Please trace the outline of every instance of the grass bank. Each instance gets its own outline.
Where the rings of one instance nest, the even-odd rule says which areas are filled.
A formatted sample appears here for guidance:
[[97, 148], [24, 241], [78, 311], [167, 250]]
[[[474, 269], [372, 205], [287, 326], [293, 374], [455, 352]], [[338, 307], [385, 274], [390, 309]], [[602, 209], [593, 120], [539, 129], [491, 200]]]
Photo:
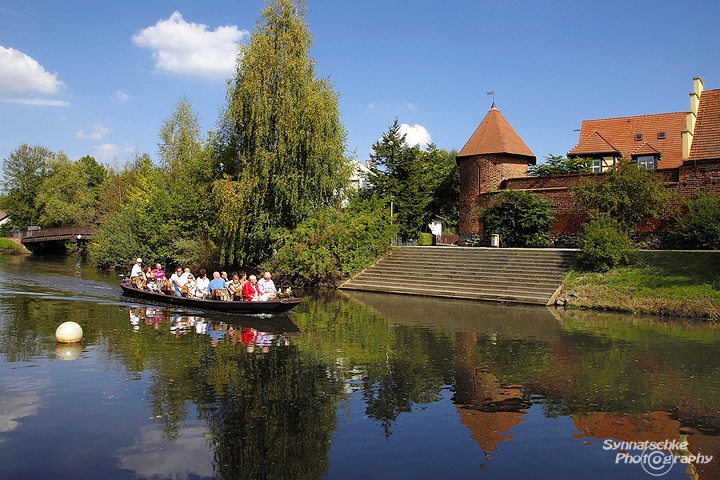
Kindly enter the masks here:
[[720, 251], [640, 251], [633, 266], [614, 269], [605, 273], [591, 273], [572, 270], [566, 276], [564, 289], [559, 298], [566, 302], [566, 308], [581, 308], [611, 310], [659, 315], [666, 315], [708, 319], [715, 322], [720, 322]]
[[4, 237], [0, 237], [0, 254], [26, 254], [30, 253], [26, 248], [21, 245], [19, 245], [9, 239]]

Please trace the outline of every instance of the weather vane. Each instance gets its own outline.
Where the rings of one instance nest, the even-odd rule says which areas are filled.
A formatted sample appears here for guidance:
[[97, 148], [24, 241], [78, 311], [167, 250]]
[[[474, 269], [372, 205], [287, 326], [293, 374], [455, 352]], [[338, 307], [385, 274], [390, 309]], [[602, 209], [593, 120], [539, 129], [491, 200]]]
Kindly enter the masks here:
[[492, 102], [493, 107], [495, 106], [494, 91], [494, 90], [490, 91], [487, 91], [486, 94], [493, 97], [493, 104]]

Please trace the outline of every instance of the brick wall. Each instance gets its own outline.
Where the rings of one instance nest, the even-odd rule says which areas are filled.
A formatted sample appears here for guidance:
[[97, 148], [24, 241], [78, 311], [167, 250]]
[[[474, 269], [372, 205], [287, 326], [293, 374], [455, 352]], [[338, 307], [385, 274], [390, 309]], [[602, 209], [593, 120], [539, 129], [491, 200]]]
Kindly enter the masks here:
[[[504, 189], [526, 190], [536, 194], [552, 202], [556, 219], [550, 231], [554, 246], [576, 246], [583, 223], [587, 217], [587, 212], [577, 204], [575, 196], [570, 187], [587, 181], [600, 180], [604, 174], [581, 174], [540, 177], [528, 177], [526, 162], [523, 169], [520, 163], [526, 161], [496, 155], [485, 158], [471, 157], [461, 160], [460, 166], [461, 184], [460, 211], [460, 244], [469, 245], [484, 245], [488, 243], [476, 214], [477, 207], [491, 205], [496, 200], [498, 192]], [[676, 188], [681, 195], [687, 197], [694, 197], [698, 190], [708, 190], [720, 194], [720, 159], [696, 161], [685, 161], [683, 165], [677, 169], [658, 171], [658, 175], [663, 175], [669, 186]], [[643, 243], [657, 247], [665, 243], [670, 225], [666, 222], [650, 222], [641, 229], [642, 234], [647, 238]]]

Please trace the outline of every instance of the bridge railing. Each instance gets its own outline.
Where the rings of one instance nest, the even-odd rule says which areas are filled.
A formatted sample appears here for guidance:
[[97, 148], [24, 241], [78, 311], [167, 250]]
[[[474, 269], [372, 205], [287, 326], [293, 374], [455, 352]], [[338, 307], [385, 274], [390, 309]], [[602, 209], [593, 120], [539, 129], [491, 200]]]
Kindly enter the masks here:
[[11, 238], [19, 238], [23, 239], [36, 238], [61, 237], [82, 235], [82, 237], [91, 236], [98, 231], [97, 229], [89, 227], [68, 227], [66, 228], [54, 228], [26, 230], [16, 230], [8, 232], [7, 236]]

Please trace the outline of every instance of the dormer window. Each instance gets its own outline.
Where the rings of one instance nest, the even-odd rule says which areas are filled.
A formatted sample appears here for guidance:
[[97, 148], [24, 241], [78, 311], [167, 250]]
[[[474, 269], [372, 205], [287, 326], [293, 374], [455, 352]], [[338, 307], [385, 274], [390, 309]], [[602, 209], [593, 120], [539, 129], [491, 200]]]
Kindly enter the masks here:
[[641, 134], [635, 134], [635, 138], [634, 136], [635, 141], [642, 141], [643, 137], [644, 136], [640, 133]]
[[659, 139], [665, 139], [666, 137], [666, 132], [662, 131], [664, 132], [658, 132], [657, 137]]
[[638, 156], [636, 160], [638, 165], [642, 168], [651, 169], [655, 169], [655, 156], [651, 155], [641, 155], [643, 156]]

